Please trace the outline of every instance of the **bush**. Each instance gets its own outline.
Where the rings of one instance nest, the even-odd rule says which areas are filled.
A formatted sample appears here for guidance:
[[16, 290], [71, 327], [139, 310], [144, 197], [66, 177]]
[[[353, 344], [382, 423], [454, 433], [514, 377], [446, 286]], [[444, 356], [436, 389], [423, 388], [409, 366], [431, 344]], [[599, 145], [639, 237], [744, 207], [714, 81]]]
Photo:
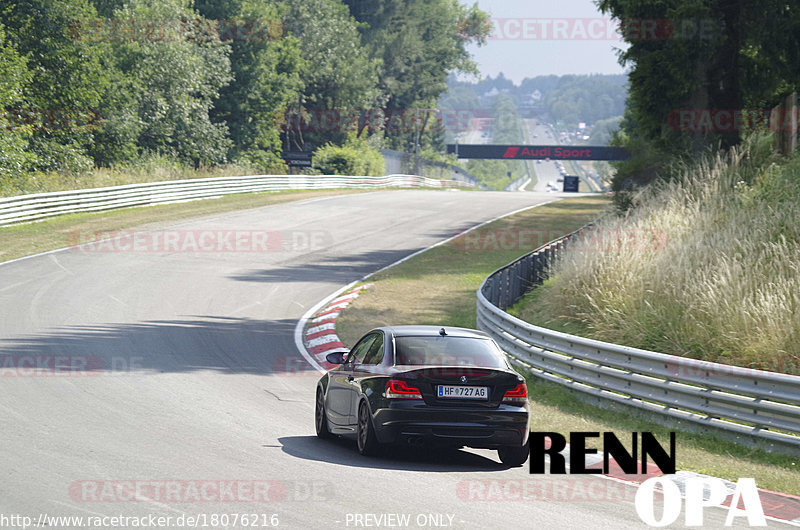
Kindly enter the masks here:
[[36, 163], [36, 156], [32, 153], [26, 150], [28, 145], [27, 140], [22, 136], [11, 131], [0, 135], [0, 185], [4, 186], [10, 185], [13, 181], [24, 177]]
[[288, 174], [288, 168], [285, 162], [275, 152], [254, 148], [239, 152], [234, 159], [234, 163], [240, 167], [249, 168], [263, 174]]
[[375, 176], [381, 176], [385, 174], [385, 162], [378, 148], [372, 145], [369, 140], [362, 139], [351, 136], [343, 146], [337, 146], [330, 143], [317, 149], [314, 153], [314, 168], [324, 175]]
[[60, 172], [76, 175], [90, 171], [94, 166], [92, 159], [88, 156], [84, 147], [74, 143], [61, 143], [57, 141], [41, 138], [34, 138], [30, 144], [30, 150], [36, 157], [38, 170], [45, 172], [51, 171]]

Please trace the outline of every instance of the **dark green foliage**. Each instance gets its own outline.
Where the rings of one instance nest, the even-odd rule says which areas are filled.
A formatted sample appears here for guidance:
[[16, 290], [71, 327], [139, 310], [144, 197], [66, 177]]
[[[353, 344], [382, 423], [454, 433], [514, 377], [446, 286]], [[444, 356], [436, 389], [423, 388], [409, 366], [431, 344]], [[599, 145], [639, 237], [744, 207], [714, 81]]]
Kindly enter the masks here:
[[800, 9], [797, 4], [778, 0], [764, 0], [757, 2], [731, 2], [727, 0], [677, 0], [644, 3], [634, 0], [601, 0], [598, 4], [602, 11], [621, 20], [634, 21], [656, 21], [661, 26], [656, 38], [644, 38], [633, 25], [623, 33], [630, 46], [620, 55], [620, 62], [631, 68], [628, 110], [623, 126], [624, 138], [637, 160], [619, 164], [615, 190], [649, 182], [656, 173], [665, 175], [656, 165], [663, 158], [693, 158], [710, 148], [728, 148], [739, 143], [749, 131], [747, 127], [728, 126], [705, 128], [689, 121], [684, 125], [675, 118], [683, 110], [702, 112], [770, 109], [777, 104], [781, 97], [800, 88]]
[[206, 17], [219, 22], [221, 27], [229, 29], [230, 63], [232, 82], [222, 87], [211, 111], [213, 120], [227, 124], [233, 144], [231, 155], [232, 159], [266, 170], [281, 164], [280, 151], [281, 146], [279, 129], [285, 109], [295, 99], [302, 86], [301, 73], [305, 63], [302, 57], [297, 39], [283, 33], [282, 17], [286, 10], [282, 3], [274, 1], [234, 0], [217, 2], [198, 2], [197, 6], [200, 13]]
[[[181, 0], [168, 0], [152, 4], [143, 0], [135, 0], [114, 13], [118, 19], [183, 21], [182, 39], [144, 39], [132, 42], [112, 42], [109, 61], [119, 73], [104, 102], [107, 106], [101, 138], [116, 147], [107, 157], [116, 156], [117, 160], [104, 160], [100, 162], [113, 162], [132, 154], [134, 142], [140, 152], [150, 152], [167, 155], [196, 166], [225, 162], [230, 142], [225, 124], [212, 122], [209, 113], [214, 100], [231, 79], [227, 44], [221, 43], [217, 35], [204, 29], [203, 20]], [[107, 144], [103, 142], [95, 152], [98, 156]]]
[[[20, 1], [0, 1], [0, 10], [5, 31], [5, 53], [22, 57], [27, 73], [19, 72], [20, 63], [13, 60], [7, 67], [17, 72], [9, 81], [16, 86], [13, 100], [0, 101], [3, 110], [21, 118], [24, 125], [22, 134], [3, 142], [14, 155], [16, 171], [27, 169], [60, 170], [79, 170], [92, 165], [85, 152], [93, 140], [91, 127], [85, 127], [73, 118], [81, 114], [96, 112], [108, 80], [101, 64], [102, 48], [95, 47], [76, 38], [74, 33], [75, 21], [93, 18], [97, 15], [92, 5], [87, 0], [24, 0]], [[20, 157], [26, 160], [20, 165]], [[20, 143], [24, 136], [26, 143]]]
[[[285, 150], [311, 150], [325, 145], [320, 154], [331, 158], [339, 145], [349, 161], [353, 152], [366, 158], [340, 172], [379, 173], [374, 156], [382, 142], [408, 149], [444, 150], [444, 129], [428, 112], [421, 112], [419, 121], [398, 129], [379, 126], [291, 132], [284, 125], [288, 113], [343, 109], [351, 113], [374, 109], [412, 109], [433, 107], [449, 72], [475, 70], [464, 46], [469, 42], [483, 42], [489, 29], [487, 14], [452, 0], [382, 0], [374, 2], [257, 0], [0, 0], [0, 178], [5, 182], [38, 171], [81, 173], [99, 166], [133, 167], [154, 159], [188, 168], [233, 163], [263, 171], [287, 171], [280, 153]], [[368, 137], [370, 147], [354, 140]]]
[[314, 152], [314, 166], [321, 174], [328, 175], [371, 176], [383, 175], [385, 168], [384, 160], [379, 150], [366, 139], [356, 137], [352, 134], [345, 144], [341, 146], [329, 144], [319, 148]]
[[2, 24], [0, 24], [0, 131], [0, 180], [17, 178], [28, 170], [35, 160], [35, 155], [26, 151], [27, 139], [31, 135], [32, 127], [27, 125], [20, 118], [20, 113], [16, 111], [23, 99], [23, 92], [30, 79], [30, 73], [26, 66], [26, 61], [19, 53], [14, 45], [7, 40]]
[[[301, 74], [304, 86], [291, 108], [293, 112], [319, 112], [331, 109], [341, 109], [351, 115], [362, 109], [374, 108], [379, 102], [379, 92], [377, 87], [380, 62], [377, 58], [371, 57], [367, 48], [362, 46], [357, 22], [351, 17], [347, 7], [338, 0], [306, 0], [290, 3], [285, 22], [287, 32], [298, 39], [304, 64]], [[340, 143], [345, 142], [349, 131], [334, 128], [330, 130], [287, 131], [285, 138], [292, 150], [310, 150], [329, 141]]]
[[[446, 90], [447, 75], [452, 71], [478, 72], [466, 49], [468, 42], [484, 43], [490, 31], [487, 15], [474, 7], [468, 8], [453, 0], [344, 0], [354, 18], [364, 24], [360, 27], [364, 43], [373, 55], [381, 61], [378, 86], [384, 106], [389, 109], [433, 108], [440, 94]], [[418, 133], [424, 137], [426, 129], [421, 127], [416, 130], [405, 129], [386, 132], [389, 148], [411, 151], [415, 149]], [[419, 142], [422, 147], [425, 142], [424, 138]]]

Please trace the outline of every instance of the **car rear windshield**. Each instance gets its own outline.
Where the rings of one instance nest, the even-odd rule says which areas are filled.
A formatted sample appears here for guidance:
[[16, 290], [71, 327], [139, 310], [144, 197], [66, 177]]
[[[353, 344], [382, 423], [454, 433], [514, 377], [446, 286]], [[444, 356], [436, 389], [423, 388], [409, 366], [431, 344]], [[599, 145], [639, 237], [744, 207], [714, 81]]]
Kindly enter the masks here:
[[492, 340], [479, 338], [442, 336], [404, 336], [395, 338], [395, 365], [450, 366], [475, 366], [493, 368], [506, 368], [507, 366], [502, 353]]

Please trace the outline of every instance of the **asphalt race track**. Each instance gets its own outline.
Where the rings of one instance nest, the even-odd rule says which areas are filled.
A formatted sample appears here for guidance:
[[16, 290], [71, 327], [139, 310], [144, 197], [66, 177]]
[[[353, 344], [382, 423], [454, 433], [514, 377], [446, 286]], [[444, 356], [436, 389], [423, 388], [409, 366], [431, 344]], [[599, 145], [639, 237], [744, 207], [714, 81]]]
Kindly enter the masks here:
[[[555, 194], [483, 192], [394, 191], [349, 195], [284, 204], [199, 219], [168, 227], [175, 237], [270, 230], [269, 251], [227, 251], [166, 250], [149, 235], [139, 249], [66, 250], [0, 265], [0, 357], [7, 363], [0, 373], [0, 514], [30, 516], [149, 516], [171, 517], [173, 529], [179, 516], [201, 516], [198, 527], [232, 528], [234, 514], [260, 514], [253, 527], [317, 528], [399, 526], [469, 528], [644, 528], [633, 507], [634, 488], [598, 478], [531, 476], [525, 468], [503, 469], [494, 451], [402, 452], [390, 458], [359, 457], [352, 442], [320, 441], [314, 436], [313, 413], [316, 372], [308, 370], [293, 341], [295, 323], [311, 306], [347, 283], [480, 222], [552, 198]], [[726, 511], [706, 512], [709, 527], [722, 527]], [[228, 514], [228, 522], [212, 523], [213, 514]], [[23, 364], [25, 358], [42, 363], [39, 370]]]

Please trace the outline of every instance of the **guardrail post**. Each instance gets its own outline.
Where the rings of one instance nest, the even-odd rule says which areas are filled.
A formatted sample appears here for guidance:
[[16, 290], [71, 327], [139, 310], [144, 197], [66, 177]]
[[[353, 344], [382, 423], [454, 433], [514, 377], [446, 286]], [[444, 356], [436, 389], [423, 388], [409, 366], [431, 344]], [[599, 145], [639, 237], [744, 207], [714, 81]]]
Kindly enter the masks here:
[[520, 291], [520, 268], [518, 262], [509, 269], [510, 278], [509, 279], [510, 283], [508, 305], [510, 306], [514, 304], [518, 300]]
[[525, 256], [520, 262], [521, 267], [522, 281], [522, 292], [525, 293], [533, 286], [531, 275], [532, 271], [531, 262], [530, 256]]
[[509, 272], [506, 268], [501, 276], [500, 289], [500, 307], [505, 310], [508, 306], [509, 277]]
[[552, 254], [552, 246], [548, 246], [544, 249], [543, 256], [543, 281], [549, 278], [550, 272], [550, 265]]

